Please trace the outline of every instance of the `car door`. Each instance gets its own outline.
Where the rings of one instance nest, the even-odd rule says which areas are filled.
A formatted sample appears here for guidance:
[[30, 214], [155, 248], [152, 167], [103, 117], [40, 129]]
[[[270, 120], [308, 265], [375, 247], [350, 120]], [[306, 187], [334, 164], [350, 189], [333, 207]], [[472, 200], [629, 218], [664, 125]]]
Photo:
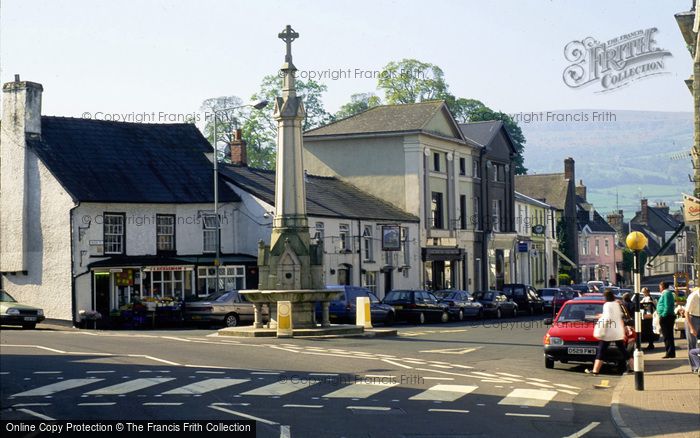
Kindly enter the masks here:
[[501, 292], [502, 293], [498, 293], [497, 299], [500, 303], [502, 308], [506, 313], [506, 314], [512, 312], [515, 307], [515, 305], [514, 301], [503, 293]]
[[426, 307], [428, 308], [430, 313], [432, 317], [439, 320], [442, 315], [442, 307], [438, 303], [437, 297], [435, 297], [432, 293], [424, 292], [425, 296]]
[[233, 311], [238, 314], [241, 321], [253, 321], [253, 308], [252, 303], [249, 303], [245, 298], [245, 297], [237, 292], [232, 293], [232, 298], [231, 303], [233, 307]]
[[383, 321], [386, 315], [386, 310], [383, 309], [378, 298], [372, 292], [367, 292], [366, 296], [367, 295], [370, 301], [371, 317], [372, 322], [376, 322]]

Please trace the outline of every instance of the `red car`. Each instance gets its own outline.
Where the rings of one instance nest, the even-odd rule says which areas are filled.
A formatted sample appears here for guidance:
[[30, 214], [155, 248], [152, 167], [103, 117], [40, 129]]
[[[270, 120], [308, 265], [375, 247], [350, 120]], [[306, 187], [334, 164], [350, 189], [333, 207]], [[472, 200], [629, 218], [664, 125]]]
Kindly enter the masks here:
[[[602, 313], [603, 306], [605, 302], [603, 296], [584, 296], [567, 301], [554, 319], [545, 319], [544, 323], [551, 326], [544, 338], [545, 368], [553, 368], [556, 361], [563, 363], [575, 362], [580, 363], [592, 363], [595, 359], [599, 340], [593, 336], [594, 325]], [[616, 348], [615, 344], [611, 344], [606, 353], [605, 362], [616, 365], [619, 372], [624, 372], [626, 365], [623, 354]], [[631, 358], [635, 343], [636, 335], [633, 327], [626, 324], [624, 343]], [[622, 305], [623, 314], [627, 322], [632, 320]]]

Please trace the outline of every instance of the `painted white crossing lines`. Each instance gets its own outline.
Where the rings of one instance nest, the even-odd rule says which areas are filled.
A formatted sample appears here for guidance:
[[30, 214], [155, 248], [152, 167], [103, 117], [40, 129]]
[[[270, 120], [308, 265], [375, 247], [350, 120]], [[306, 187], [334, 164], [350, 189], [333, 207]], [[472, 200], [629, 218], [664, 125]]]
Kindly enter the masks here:
[[326, 398], [345, 398], [356, 399], [367, 398], [376, 394], [386, 389], [396, 386], [398, 383], [385, 383], [363, 382], [358, 382], [348, 386], [344, 387], [322, 396]]
[[139, 378], [92, 391], [86, 393], [86, 395], [121, 395], [130, 393], [176, 379], [173, 378]]
[[195, 382], [181, 387], [164, 392], [163, 395], [188, 395], [201, 394], [235, 385], [249, 381], [249, 379], [216, 378], [215, 378], [197, 382]]
[[296, 383], [286, 380], [277, 382], [261, 387], [241, 393], [241, 395], [268, 396], [279, 396], [286, 395], [319, 383], [318, 381], [309, 380], [303, 384]]
[[40, 387], [30, 390], [12, 395], [11, 397], [47, 396], [66, 390], [75, 388], [104, 380], [104, 379], [89, 378], [87, 379], [70, 379]]
[[530, 406], [535, 407], [543, 407], [556, 396], [557, 391], [553, 391], [533, 389], [515, 389], [508, 394], [509, 395], [497, 403], [501, 405]]
[[409, 400], [419, 400], [442, 401], [451, 402], [456, 400], [463, 396], [472, 392], [479, 387], [472, 385], [456, 385], [438, 384], [420, 393], [409, 398]]

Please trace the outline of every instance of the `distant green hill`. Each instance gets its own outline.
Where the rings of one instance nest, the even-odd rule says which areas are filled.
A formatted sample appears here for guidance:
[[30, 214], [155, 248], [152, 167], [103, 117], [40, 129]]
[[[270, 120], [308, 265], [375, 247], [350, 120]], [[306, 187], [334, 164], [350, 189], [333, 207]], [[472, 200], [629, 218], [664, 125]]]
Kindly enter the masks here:
[[[520, 125], [527, 140], [525, 151], [525, 165], [531, 173], [563, 172], [563, 160], [570, 156], [576, 160], [576, 178], [583, 180], [588, 189], [588, 198], [600, 212], [606, 213], [619, 208], [625, 210], [625, 218], [630, 218], [639, 207], [639, 198], [646, 197], [652, 203], [656, 201], [666, 201], [673, 210], [680, 208], [676, 202], [681, 200], [681, 192], [692, 193], [693, 186], [688, 177], [692, 170], [690, 158], [682, 155], [690, 150], [693, 140], [693, 112], [669, 112], [637, 111], [567, 110], [536, 113], [534, 118], [526, 114], [514, 114]], [[596, 111], [599, 119], [608, 121], [593, 121], [593, 115]]]

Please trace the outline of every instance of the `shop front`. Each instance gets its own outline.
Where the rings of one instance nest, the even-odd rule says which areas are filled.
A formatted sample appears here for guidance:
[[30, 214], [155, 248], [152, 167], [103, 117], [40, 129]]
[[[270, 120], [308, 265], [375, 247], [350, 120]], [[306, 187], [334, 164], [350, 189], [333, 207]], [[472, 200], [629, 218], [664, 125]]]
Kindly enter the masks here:
[[424, 287], [429, 290], [438, 290], [456, 288], [458, 284], [458, 278], [460, 271], [460, 263], [464, 257], [464, 251], [462, 248], [438, 246], [430, 246], [422, 249], [422, 257], [424, 269]]

